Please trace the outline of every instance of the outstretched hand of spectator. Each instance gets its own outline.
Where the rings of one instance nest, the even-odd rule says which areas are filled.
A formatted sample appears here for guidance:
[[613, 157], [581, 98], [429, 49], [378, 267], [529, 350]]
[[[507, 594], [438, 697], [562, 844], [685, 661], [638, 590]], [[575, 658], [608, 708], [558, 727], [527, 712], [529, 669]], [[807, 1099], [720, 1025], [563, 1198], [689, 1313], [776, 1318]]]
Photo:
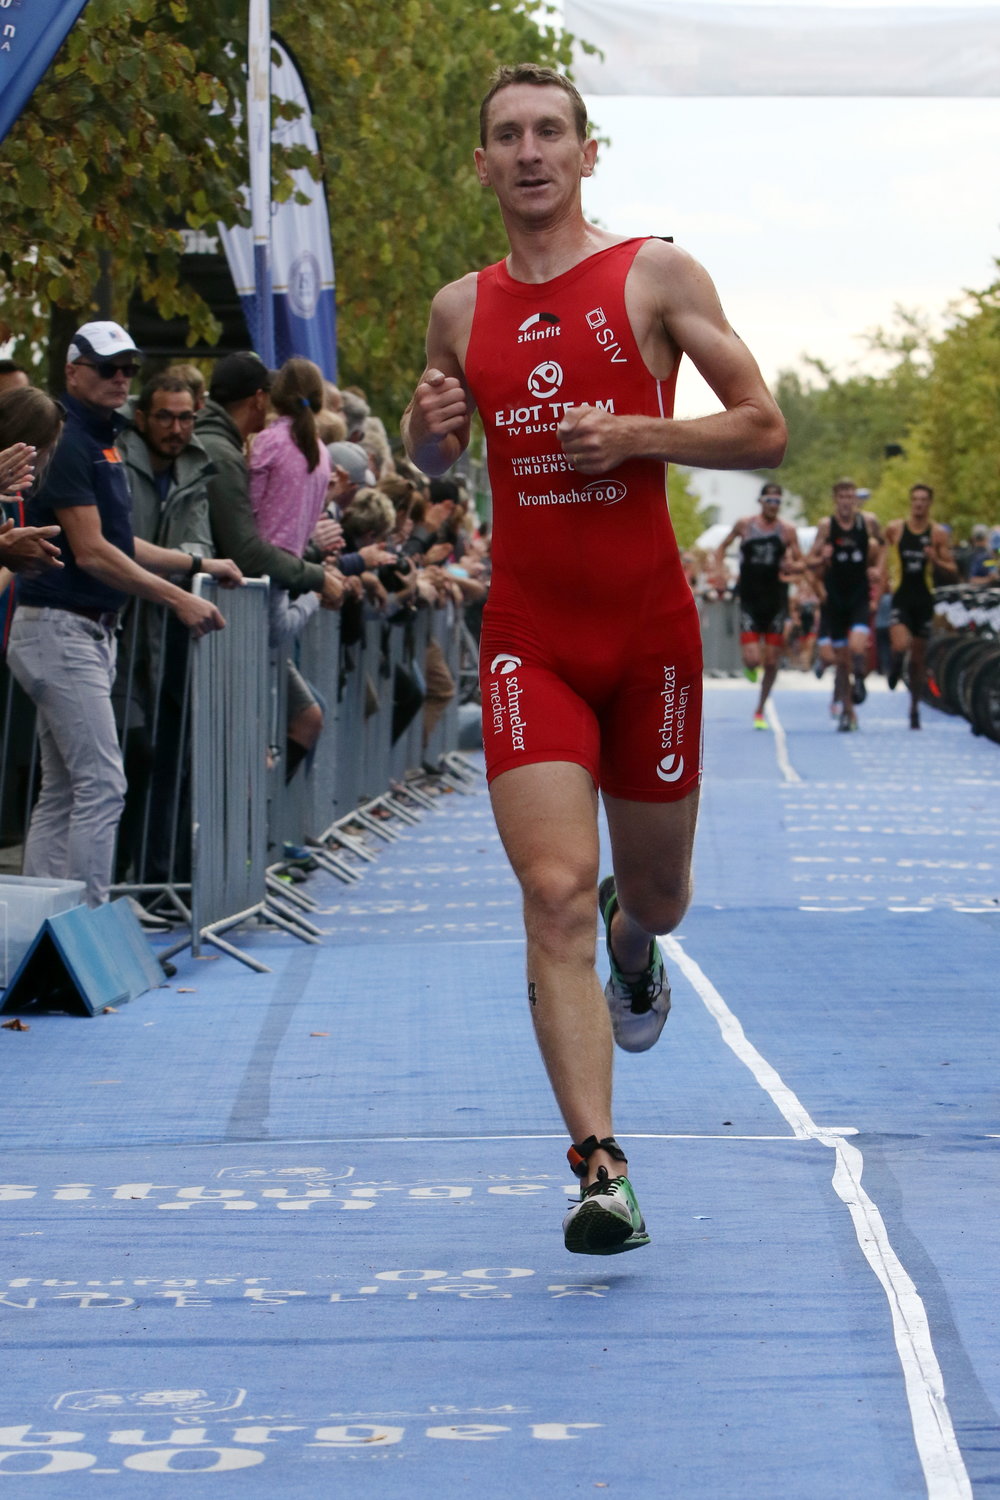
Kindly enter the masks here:
[[344, 601], [347, 580], [335, 567], [325, 566], [322, 587], [320, 591], [320, 600], [321, 606], [328, 609], [337, 610], [341, 608]]
[[217, 559], [207, 559], [201, 559], [201, 571], [214, 578], [221, 587], [234, 588], [241, 586], [244, 582], [244, 576], [238, 566], [230, 559], [221, 558]]
[[36, 449], [28, 444], [16, 443], [0, 452], [0, 494], [9, 494], [16, 495], [29, 485], [34, 476], [34, 464], [36, 456]]
[[328, 516], [321, 516], [317, 522], [312, 535], [312, 540], [323, 554], [337, 553], [344, 549], [344, 536], [341, 523]]
[[177, 617], [189, 630], [192, 637], [196, 639], [214, 631], [223, 629], [225, 625], [224, 617], [215, 605], [194, 595], [182, 592], [180, 600], [173, 606]]
[[362, 584], [369, 599], [376, 606], [384, 606], [388, 599], [388, 593], [376, 574], [367, 571], [361, 575]]
[[33, 574], [63, 566], [58, 548], [50, 539], [60, 534], [60, 528], [54, 525], [42, 527], [16, 527], [13, 519], [7, 519], [0, 526], [0, 564], [14, 572]]
[[372, 543], [358, 548], [358, 555], [362, 558], [367, 570], [383, 565], [391, 565], [397, 561], [396, 555], [388, 550], [380, 543]]

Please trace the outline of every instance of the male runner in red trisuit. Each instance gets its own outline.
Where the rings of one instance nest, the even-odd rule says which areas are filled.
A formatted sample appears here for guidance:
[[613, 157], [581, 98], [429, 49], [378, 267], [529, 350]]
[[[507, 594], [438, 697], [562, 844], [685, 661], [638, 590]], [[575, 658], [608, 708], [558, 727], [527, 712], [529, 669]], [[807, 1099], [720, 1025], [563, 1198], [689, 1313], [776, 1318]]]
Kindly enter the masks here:
[[[784, 454], [785, 426], [751, 356], [728, 325], [708, 275], [682, 251], [660, 240], [624, 238], [587, 223], [582, 215], [581, 180], [593, 172], [598, 144], [587, 136], [586, 105], [567, 78], [526, 63], [497, 71], [482, 108], [477, 173], [498, 199], [510, 245], [507, 260], [446, 286], [433, 301], [427, 340], [427, 367], [402, 421], [407, 452], [423, 470], [441, 474], [464, 452], [474, 406], [485, 424], [494, 506], [492, 586], [483, 621], [481, 676], [487, 768], [496, 823], [524, 896], [529, 1000], [538, 1043], [573, 1144], [569, 1159], [582, 1182], [581, 1199], [563, 1221], [567, 1249], [606, 1255], [649, 1243], [620, 1149], [611, 1132], [612, 1033], [626, 1050], [643, 1050], [657, 1039], [669, 1006], [669, 991], [655, 934], [672, 931], [688, 906], [700, 767], [701, 659], [696, 609], [680, 563], [666, 504], [666, 461], [721, 468], [774, 467]], [[682, 351], [688, 352], [726, 410], [697, 420], [672, 421], [673, 388]], [[595, 971], [594, 921], [598, 871], [597, 788], [605, 803], [615, 870], [599, 891], [612, 967], [604, 999]]]

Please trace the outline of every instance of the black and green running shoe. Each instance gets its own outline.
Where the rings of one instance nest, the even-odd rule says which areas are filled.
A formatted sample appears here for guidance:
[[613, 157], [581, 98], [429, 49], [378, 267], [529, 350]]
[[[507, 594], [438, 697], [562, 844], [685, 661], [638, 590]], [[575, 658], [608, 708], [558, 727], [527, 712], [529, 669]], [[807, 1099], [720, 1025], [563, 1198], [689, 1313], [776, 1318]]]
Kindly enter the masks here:
[[596, 1255], [613, 1255], [647, 1245], [650, 1241], [632, 1186], [626, 1176], [610, 1177], [606, 1167], [600, 1166], [596, 1182], [582, 1189], [580, 1202], [573, 1206], [562, 1221], [566, 1249], [573, 1253]]

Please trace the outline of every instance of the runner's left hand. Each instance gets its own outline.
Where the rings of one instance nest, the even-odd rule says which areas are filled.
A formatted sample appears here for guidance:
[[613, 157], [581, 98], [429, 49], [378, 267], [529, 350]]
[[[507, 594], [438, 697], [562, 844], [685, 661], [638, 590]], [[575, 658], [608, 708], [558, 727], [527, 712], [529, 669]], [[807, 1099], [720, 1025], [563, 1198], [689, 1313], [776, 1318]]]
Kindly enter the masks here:
[[621, 418], [585, 404], [567, 409], [557, 429], [557, 434], [564, 452], [579, 473], [601, 474], [617, 467], [629, 456], [625, 443], [625, 436]]

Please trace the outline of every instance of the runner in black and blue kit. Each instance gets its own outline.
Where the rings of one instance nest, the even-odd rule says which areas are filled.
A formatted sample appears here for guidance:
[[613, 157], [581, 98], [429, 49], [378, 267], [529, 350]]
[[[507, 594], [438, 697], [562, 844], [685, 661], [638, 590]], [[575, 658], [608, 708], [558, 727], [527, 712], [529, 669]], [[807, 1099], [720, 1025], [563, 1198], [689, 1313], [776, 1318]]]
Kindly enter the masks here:
[[866, 699], [865, 679], [871, 627], [869, 570], [879, 562], [881, 537], [876, 517], [857, 509], [857, 488], [852, 480], [839, 480], [833, 487], [834, 511], [820, 522], [807, 564], [821, 576], [826, 596], [821, 614], [819, 649], [822, 661], [836, 665], [834, 700], [839, 707], [838, 729], [845, 732], [858, 729], [855, 707]]
[[788, 616], [788, 576], [804, 570], [795, 527], [778, 519], [784, 491], [778, 483], [767, 482], [759, 495], [760, 515], [740, 518], [715, 553], [715, 574], [723, 575], [725, 554], [731, 543], [739, 538], [740, 552], [739, 592], [741, 612], [741, 649], [745, 672], [751, 682], [757, 682], [758, 668], [763, 667], [758, 701], [754, 716], [754, 728], [766, 730], [769, 726], [764, 709], [778, 672], [778, 664], [785, 640], [785, 627]]
[[910, 489], [910, 508], [908, 518], [891, 521], [886, 530], [886, 545], [882, 569], [883, 592], [892, 589], [892, 610], [890, 618], [890, 643], [892, 654], [888, 679], [889, 687], [894, 689], [903, 673], [904, 658], [909, 655], [910, 729], [920, 729], [919, 706], [925, 679], [926, 643], [931, 631], [934, 606], [932, 590], [935, 571], [955, 580], [958, 574], [945, 527], [929, 520], [934, 491], [928, 485], [918, 484]]

